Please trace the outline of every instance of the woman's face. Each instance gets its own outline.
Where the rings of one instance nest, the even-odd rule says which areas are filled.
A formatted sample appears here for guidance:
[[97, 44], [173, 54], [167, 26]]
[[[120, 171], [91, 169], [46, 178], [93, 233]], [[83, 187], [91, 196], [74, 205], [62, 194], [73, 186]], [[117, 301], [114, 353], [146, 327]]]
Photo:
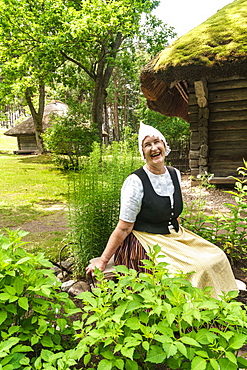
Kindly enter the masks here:
[[153, 165], [157, 164], [164, 163], [165, 157], [165, 146], [163, 141], [158, 138], [160, 137], [150, 136], [152, 137], [148, 136], [143, 140], [142, 146], [144, 157], [145, 159], [147, 164]]

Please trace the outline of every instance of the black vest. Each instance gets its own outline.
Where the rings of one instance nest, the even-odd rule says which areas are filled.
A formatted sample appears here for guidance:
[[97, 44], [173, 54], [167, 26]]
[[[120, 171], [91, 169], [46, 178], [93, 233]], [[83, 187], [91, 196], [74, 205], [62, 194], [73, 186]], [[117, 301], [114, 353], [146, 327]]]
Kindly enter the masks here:
[[169, 172], [174, 186], [174, 191], [173, 195], [174, 203], [172, 208], [171, 205], [170, 196], [160, 196], [155, 192], [147, 174], [142, 167], [132, 173], [136, 174], [141, 180], [143, 185], [144, 192], [141, 209], [137, 216], [133, 230], [142, 231], [155, 234], [170, 234], [169, 227], [171, 224], [175, 229], [178, 232], [179, 227], [177, 219], [180, 214], [181, 214], [183, 207], [181, 190], [177, 174], [174, 168], [170, 166], [166, 166]]

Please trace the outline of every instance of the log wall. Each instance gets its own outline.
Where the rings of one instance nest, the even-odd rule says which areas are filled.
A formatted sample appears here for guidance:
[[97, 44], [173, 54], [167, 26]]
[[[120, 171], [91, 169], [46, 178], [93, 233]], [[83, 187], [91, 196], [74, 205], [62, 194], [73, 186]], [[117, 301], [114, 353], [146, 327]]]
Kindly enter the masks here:
[[[202, 81], [197, 81], [189, 83], [189, 116], [191, 132], [190, 149], [190, 161], [191, 175], [195, 178], [198, 174], [202, 174], [206, 171], [216, 177], [237, 176], [236, 169], [243, 165], [243, 158], [247, 160], [247, 79], [235, 77], [229, 79], [225, 79]], [[198, 91], [198, 86], [201, 86], [201, 91]], [[204, 94], [204, 102], [202, 97]]]
[[37, 147], [35, 135], [19, 135], [17, 139], [18, 143], [18, 149], [21, 150], [29, 151], [33, 151], [37, 150]]

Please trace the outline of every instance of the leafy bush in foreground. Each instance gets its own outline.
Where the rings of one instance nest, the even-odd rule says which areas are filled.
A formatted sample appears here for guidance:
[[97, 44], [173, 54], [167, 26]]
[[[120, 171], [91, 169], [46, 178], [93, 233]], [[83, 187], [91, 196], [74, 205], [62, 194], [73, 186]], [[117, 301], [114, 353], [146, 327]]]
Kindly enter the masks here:
[[144, 261], [151, 273], [138, 273], [134, 270], [121, 266], [116, 267], [116, 282], [105, 280], [102, 273], [97, 272], [98, 286], [91, 292], [84, 292], [78, 296], [84, 303], [82, 321], [75, 322], [75, 328], [78, 333], [79, 343], [77, 349], [71, 352], [75, 356], [81, 357], [84, 364], [84, 369], [110, 370], [115, 369], [125, 370], [154, 369], [155, 364], [166, 364], [172, 369], [210, 370], [247, 369], [247, 359], [238, 356], [238, 351], [247, 342], [247, 315], [240, 303], [234, 300], [238, 293], [234, 291], [222, 296], [221, 301], [210, 297], [210, 287], [203, 290], [193, 287], [183, 274], [172, 277], [168, 274], [165, 263], [154, 264], [155, 255], [160, 251], [159, 246], [155, 246], [154, 253], [150, 253], [151, 261]]
[[[77, 310], [73, 302], [69, 299], [67, 294], [58, 290], [60, 284], [51, 269], [52, 265], [41, 253], [35, 256], [25, 251], [22, 247], [24, 243], [20, 240], [27, 233], [23, 231], [9, 231], [9, 236], [0, 235], [0, 369], [6, 370], [19, 369], [27, 370], [52, 369], [66, 369], [74, 362], [68, 359], [67, 365], [60, 359], [64, 354], [64, 350], [75, 347], [75, 342], [73, 338], [74, 331], [68, 317]], [[51, 360], [61, 361], [59, 367], [51, 367]]]
[[182, 223], [184, 227], [198, 234], [204, 238], [222, 248], [227, 255], [232, 265], [236, 264], [241, 265], [241, 260], [246, 259], [247, 251], [247, 225], [246, 221], [247, 217], [247, 161], [244, 160], [244, 166], [237, 169], [239, 177], [233, 177], [235, 181], [234, 190], [224, 191], [232, 196], [232, 202], [222, 204], [227, 208], [227, 212], [213, 211], [211, 216], [204, 213], [205, 201], [201, 195], [189, 206], [185, 204], [185, 205], [182, 217]]

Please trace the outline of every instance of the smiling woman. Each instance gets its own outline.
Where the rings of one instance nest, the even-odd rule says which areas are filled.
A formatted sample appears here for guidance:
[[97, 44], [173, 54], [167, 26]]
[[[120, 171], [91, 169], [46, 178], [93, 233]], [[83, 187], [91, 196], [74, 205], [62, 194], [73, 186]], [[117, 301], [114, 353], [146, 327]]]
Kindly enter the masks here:
[[176, 169], [165, 165], [165, 157], [169, 154], [170, 149], [163, 135], [156, 129], [148, 125], [141, 124], [139, 134], [139, 151], [146, 164], [128, 176], [123, 185], [121, 193], [121, 203], [119, 221], [115, 229], [111, 235], [101, 257], [86, 268], [87, 274], [93, 274], [95, 266], [103, 272], [110, 258], [114, 255], [114, 261], [116, 265], [125, 265], [138, 271], [146, 271], [142, 263], [142, 259], [149, 259], [148, 254], [156, 244], [160, 246], [163, 257], [158, 259], [168, 263], [168, 271], [174, 275], [178, 272], [189, 273], [188, 278], [194, 286], [201, 288], [211, 287], [213, 297], [218, 298], [222, 293], [238, 289], [227, 257], [221, 249], [179, 225], [179, 218], [183, 207], [181, 190], [180, 186], [181, 180], [180, 172]]

